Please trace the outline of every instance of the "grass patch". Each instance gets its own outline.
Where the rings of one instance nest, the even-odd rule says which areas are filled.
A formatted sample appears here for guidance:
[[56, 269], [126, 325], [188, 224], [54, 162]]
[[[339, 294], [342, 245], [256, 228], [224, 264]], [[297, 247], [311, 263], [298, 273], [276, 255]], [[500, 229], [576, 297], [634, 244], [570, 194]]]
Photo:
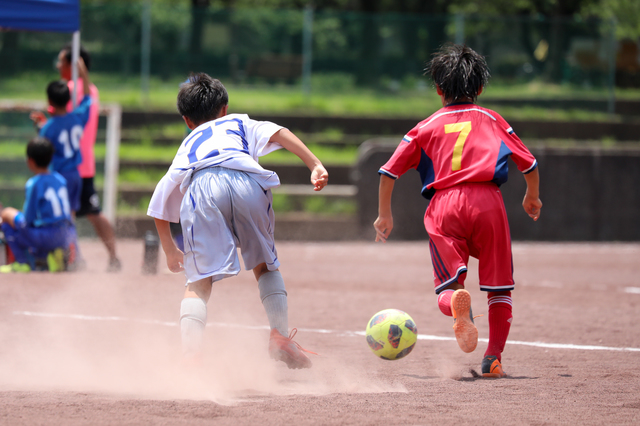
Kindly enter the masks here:
[[[339, 83], [329, 75], [314, 75], [311, 94], [306, 96], [299, 85], [236, 84], [227, 83], [230, 100], [230, 112], [246, 113], [382, 117], [426, 117], [441, 107], [441, 101], [426, 78], [420, 78], [414, 85], [381, 83], [374, 89], [356, 87], [351, 80], [338, 79]], [[118, 102], [126, 109], [176, 111], [176, 97], [182, 78], [161, 79], [151, 78], [149, 95], [142, 94], [140, 80], [136, 77], [123, 78], [119, 75], [96, 73], [91, 78], [100, 90], [102, 103]], [[586, 88], [568, 84], [550, 84], [537, 81], [520, 84], [506, 84], [494, 79], [479, 98], [479, 104], [490, 103], [491, 99], [566, 99], [607, 100], [611, 93], [605, 88]], [[4, 99], [37, 100], [44, 101], [46, 84], [58, 77], [53, 73], [28, 73], [0, 80], [0, 89]], [[567, 111], [525, 107], [521, 108], [500, 108], [499, 112], [504, 116], [514, 119], [575, 120], [585, 121], [590, 120], [609, 121], [613, 118], [605, 112]], [[639, 99], [640, 89], [615, 89], [616, 99]], [[184, 127], [178, 126], [170, 131], [171, 137], [183, 135]]]
[[357, 204], [355, 200], [328, 199], [320, 196], [297, 197], [293, 197], [289, 195], [275, 193], [273, 197], [272, 205], [275, 212], [285, 213], [287, 212], [302, 211], [322, 215], [354, 215], [357, 211]]

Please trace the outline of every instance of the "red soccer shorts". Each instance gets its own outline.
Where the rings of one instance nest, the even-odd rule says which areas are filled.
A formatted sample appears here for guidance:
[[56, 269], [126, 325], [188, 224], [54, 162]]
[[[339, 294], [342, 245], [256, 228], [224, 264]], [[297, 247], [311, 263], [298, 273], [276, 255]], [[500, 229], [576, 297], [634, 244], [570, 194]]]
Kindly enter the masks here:
[[434, 273], [436, 295], [456, 281], [464, 286], [469, 256], [479, 259], [479, 277], [480, 289], [484, 291], [508, 291], [514, 288], [510, 232], [503, 200], [499, 189], [494, 183], [465, 183], [441, 190], [437, 190], [429, 205], [424, 218], [425, 227], [430, 237], [430, 249]]

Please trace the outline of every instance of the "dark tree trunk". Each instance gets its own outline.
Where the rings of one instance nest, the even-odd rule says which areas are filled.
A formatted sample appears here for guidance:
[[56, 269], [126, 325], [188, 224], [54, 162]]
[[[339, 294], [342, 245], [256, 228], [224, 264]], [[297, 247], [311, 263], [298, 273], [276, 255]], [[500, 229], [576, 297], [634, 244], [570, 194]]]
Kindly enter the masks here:
[[202, 39], [207, 10], [211, 0], [192, 0], [191, 17], [191, 32], [189, 46], [190, 59], [192, 71], [196, 72], [201, 71], [202, 63]]

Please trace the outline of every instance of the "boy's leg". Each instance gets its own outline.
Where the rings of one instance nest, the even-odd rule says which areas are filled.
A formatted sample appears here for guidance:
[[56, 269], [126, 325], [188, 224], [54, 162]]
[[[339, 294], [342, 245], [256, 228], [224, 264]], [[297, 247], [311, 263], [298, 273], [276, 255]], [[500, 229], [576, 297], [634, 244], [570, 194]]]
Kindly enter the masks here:
[[492, 377], [497, 378], [506, 376], [502, 368], [501, 361], [501, 355], [504, 349], [509, 333], [512, 320], [512, 300], [510, 291], [504, 291], [500, 292], [488, 292], [488, 298], [489, 342], [482, 364], [482, 372], [484, 377]]
[[288, 323], [288, 315], [287, 294], [282, 276], [279, 270], [269, 271], [265, 263], [263, 263], [253, 269], [255, 275], [257, 280], [260, 293], [260, 297], [268, 318], [271, 329], [276, 329], [281, 334], [286, 336], [289, 334]]
[[82, 186], [80, 198], [80, 208], [77, 212], [78, 217], [86, 217], [91, 223], [96, 233], [105, 246], [108, 252], [109, 260], [107, 272], [119, 272], [121, 269], [121, 264], [116, 252], [116, 243], [115, 234], [112, 226], [106, 217], [101, 213], [100, 206], [100, 200], [94, 186], [94, 177], [82, 178]]
[[262, 263], [253, 269], [254, 273], [259, 284], [260, 295], [268, 317], [271, 329], [269, 344], [269, 354], [273, 359], [285, 362], [289, 368], [293, 369], [306, 368], [311, 368], [312, 362], [304, 352], [311, 352], [304, 349], [298, 344], [292, 340], [296, 332], [295, 328], [290, 336], [288, 333], [288, 318], [287, 295], [281, 273], [277, 270], [271, 271], [268, 270], [266, 263]]
[[490, 331], [489, 339], [489, 343], [484, 356], [492, 355], [501, 361], [501, 353], [503, 352], [509, 333], [513, 317], [512, 314], [512, 300], [510, 291], [504, 292], [488, 292], [488, 318]]
[[12, 252], [15, 260], [12, 265], [3, 265], [2, 272], [29, 272], [31, 269], [31, 258], [28, 251], [30, 244], [30, 240], [27, 234], [27, 230], [24, 224], [24, 215], [16, 209], [7, 206], [2, 212], [2, 217], [3, 221], [0, 225], [4, 234], [6, 243]]
[[471, 306], [471, 298], [469, 293], [456, 281], [438, 295], [438, 304], [439, 308], [443, 314], [454, 317], [454, 333], [460, 348], [467, 353], [473, 352], [477, 346], [478, 336], [478, 332], [474, 322]]
[[207, 278], [188, 284], [184, 298], [181, 303], [180, 316], [180, 322], [182, 345], [182, 355], [187, 359], [196, 359], [201, 355], [203, 336], [207, 320], [207, 309], [206, 304], [211, 294], [212, 282], [211, 278]]
[[482, 373], [484, 377], [497, 378], [505, 377], [506, 373], [502, 370], [501, 357], [509, 334], [512, 317], [512, 306], [511, 291], [514, 287], [510, 232], [503, 204], [499, 204], [502, 208], [495, 212], [494, 219], [481, 229], [477, 244], [479, 248], [479, 273], [480, 289], [488, 292], [488, 299], [489, 343], [482, 362]]

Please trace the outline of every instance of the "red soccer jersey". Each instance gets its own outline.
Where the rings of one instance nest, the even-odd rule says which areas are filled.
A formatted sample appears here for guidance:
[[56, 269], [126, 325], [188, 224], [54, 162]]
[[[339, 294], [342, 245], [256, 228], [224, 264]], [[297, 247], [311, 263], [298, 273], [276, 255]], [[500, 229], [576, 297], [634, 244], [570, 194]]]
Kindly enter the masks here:
[[423, 184], [422, 193], [424, 197], [430, 199], [436, 190], [450, 187], [465, 182], [493, 182], [500, 185], [508, 179], [508, 157], [511, 156], [520, 171], [527, 174], [537, 167], [536, 160], [505, 120], [498, 113], [471, 103], [461, 103], [444, 107], [414, 127], [402, 140], [392, 156], [378, 172], [392, 178], [396, 179], [411, 168], [418, 169]]

